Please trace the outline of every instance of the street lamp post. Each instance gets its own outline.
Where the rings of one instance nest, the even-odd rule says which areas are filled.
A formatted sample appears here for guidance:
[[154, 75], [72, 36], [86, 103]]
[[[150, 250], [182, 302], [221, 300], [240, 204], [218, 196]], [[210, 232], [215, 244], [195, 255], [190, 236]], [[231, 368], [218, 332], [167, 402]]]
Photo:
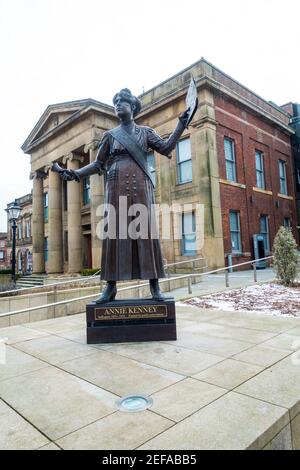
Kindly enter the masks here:
[[16, 284], [16, 231], [17, 225], [16, 221], [19, 217], [21, 209], [19, 205], [18, 205], [16, 201], [12, 202], [14, 203], [9, 204], [6, 210], [8, 214], [8, 221], [11, 222], [12, 228], [12, 262], [11, 260], [12, 267], [12, 271], [11, 278], [14, 285]]

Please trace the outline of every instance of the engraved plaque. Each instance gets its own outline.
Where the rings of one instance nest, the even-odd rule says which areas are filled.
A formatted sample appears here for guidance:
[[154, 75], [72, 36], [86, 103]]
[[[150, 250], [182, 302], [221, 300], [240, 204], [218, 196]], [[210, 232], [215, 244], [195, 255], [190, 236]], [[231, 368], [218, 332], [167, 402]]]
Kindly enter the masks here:
[[110, 307], [108, 306], [95, 308], [94, 313], [94, 321], [130, 320], [143, 319], [167, 318], [168, 314], [167, 307], [166, 305], [147, 305], [143, 306], [139, 305], [134, 305], [130, 306]]

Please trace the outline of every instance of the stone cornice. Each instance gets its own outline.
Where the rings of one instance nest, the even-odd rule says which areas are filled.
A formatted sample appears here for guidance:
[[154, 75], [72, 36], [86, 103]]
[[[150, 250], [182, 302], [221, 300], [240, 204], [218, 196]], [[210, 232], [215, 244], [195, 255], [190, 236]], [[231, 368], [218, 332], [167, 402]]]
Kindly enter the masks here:
[[76, 121], [80, 119], [87, 114], [94, 111], [99, 113], [99, 112], [110, 117], [115, 117], [114, 109], [111, 106], [100, 103], [98, 104], [100, 105], [92, 104], [76, 111], [69, 117], [65, 119], [62, 123], [51, 129], [34, 141], [34, 136], [38, 133], [42, 125], [38, 129], [34, 129], [24, 143], [21, 148], [24, 153], [30, 154], [34, 148], [35, 148], [46, 142], [48, 140], [52, 138], [55, 134], [59, 134]]
[[[294, 134], [295, 132], [292, 128], [281, 121], [261, 107], [229, 88], [217, 81], [207, 75], [204, 75], [197, 80], [196, 81], [197, 89], [203, 88], [207, 87], [213, 89], [239, 103], [244, 107], [249, 109], [256, 114], [271, 122], [290, 134]], [[173, 101], [182, 99], [185, 95], [187, 91], [188, 85], [183, 85], [175, 91], [161, 97], [156, 101], [145, 106], [138, 117], [139, 120], [148, 115], [169, 104]], [[205, 122], [205, 118], [202, 118], [202, 122], [200, 126]], [[208, 117], [206, 118], [209, 120], [212, 118]], [[285, 116], [285, 112], [281, 113]], [[195, 126], [197, 128], [197, 122]]]

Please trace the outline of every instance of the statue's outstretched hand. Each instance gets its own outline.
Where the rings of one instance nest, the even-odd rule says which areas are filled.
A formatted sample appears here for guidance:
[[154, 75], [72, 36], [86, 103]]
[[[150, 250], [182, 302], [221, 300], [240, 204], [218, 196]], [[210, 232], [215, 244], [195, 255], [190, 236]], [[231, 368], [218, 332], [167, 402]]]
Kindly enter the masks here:
[[66, 181], [75, 181], [79, 182], [80, 180], [79, 176], [77, 175], [75, 171], [70, 169], [71, 170], [67, 169], [60, 173], [61, 178]]
[[189, 115], [190, 108], [188, 108], [188, 109], [184, 111], [184, 112], [180, 114], [179, 118], [180, 122], [185, 126], [183, 127], [187, 127], [187, 123]]

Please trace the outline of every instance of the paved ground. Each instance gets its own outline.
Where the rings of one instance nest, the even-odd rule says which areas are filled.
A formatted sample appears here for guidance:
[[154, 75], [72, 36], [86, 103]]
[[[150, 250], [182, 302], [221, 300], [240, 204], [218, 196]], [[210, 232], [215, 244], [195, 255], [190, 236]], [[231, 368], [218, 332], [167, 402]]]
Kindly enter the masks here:
[[[6, 338], [6, 362], [3, 347], [0, 351], [0, 449], [223, 449], [300, 448], [300, 320], [243, 313], [227, 313], [218, 311], [200, 310], [189, 307], [177, 307], [178, 341], [91, 346], [86, 346], [84, 314], [0, 329], [0, 337]], [[153, 399], [153, 407], [141, 413], [124, 413], [117, 410], [115, 402], [120, 397], [132, 393], [150, 395]]]
[[[188, 288], [184, 287], [171, 292], [177, 301], [184, 298], [199, 296], [227, 290], [249, 286], [254, 284], [254, 277], [253, 270], [246, 270], [237, 272], [229, 273], [229, 288], [226, 287], [224, 273], [207, 275], [203, 276], [203, 280], [192, 286], [192, 294], [188, 294]], [[275, 279], [274, 269], [269, 268], [261, 270], [257, 270], [257, 281], [260, 283], [269, 282]]]

